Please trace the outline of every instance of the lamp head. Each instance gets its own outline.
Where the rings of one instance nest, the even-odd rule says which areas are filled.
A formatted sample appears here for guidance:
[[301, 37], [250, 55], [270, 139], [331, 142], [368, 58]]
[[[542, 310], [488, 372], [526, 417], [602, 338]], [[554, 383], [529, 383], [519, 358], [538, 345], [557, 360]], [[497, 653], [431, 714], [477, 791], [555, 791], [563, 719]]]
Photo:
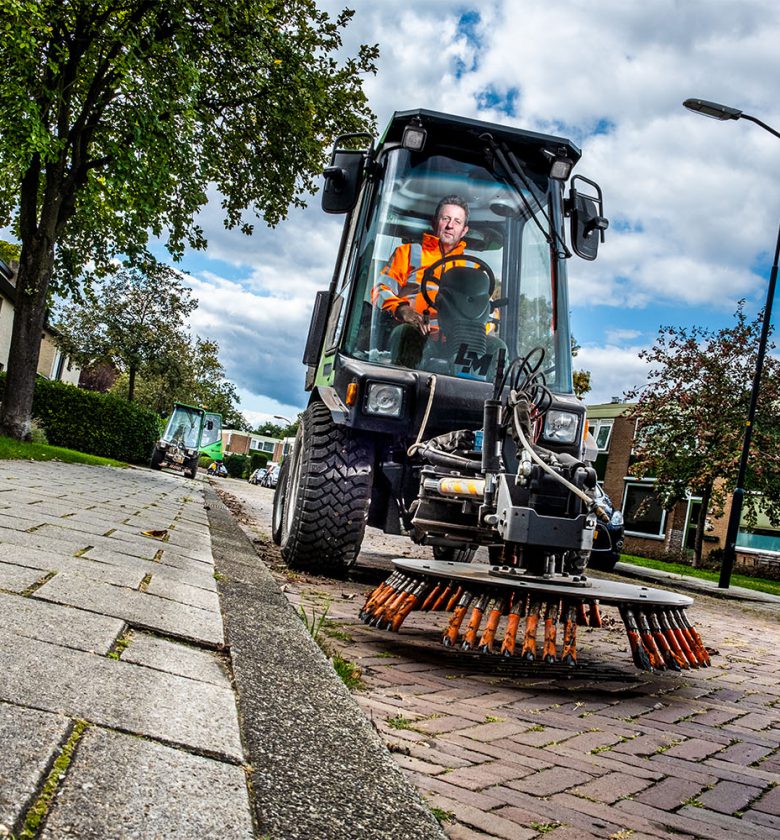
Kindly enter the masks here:
[[692, 98], [684, 100], [683, 105], [689, 110], [703, 114], [705, 116], [722, 121], [727, 120], [738, 120], [742, 115], [743, 111], [734, 108], [705, 100]]

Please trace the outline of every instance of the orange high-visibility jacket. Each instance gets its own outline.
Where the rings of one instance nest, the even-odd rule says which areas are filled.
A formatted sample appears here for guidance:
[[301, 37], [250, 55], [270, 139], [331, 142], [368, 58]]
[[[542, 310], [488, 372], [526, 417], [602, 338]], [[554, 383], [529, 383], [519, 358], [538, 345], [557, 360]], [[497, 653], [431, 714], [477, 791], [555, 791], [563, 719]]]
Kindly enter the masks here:
[[[401, 245], [396, 248], [390, 261], [381, 271], [382, 279], [372, 288], [371, 299], [373, 304], [378, 306], [394, 315], [399, 305], [407, 303], [419, 312], [429, 311], [430, 324], [433, 330], [438, 329], [435, 314], [420, 292], [420, 288], [424, 269], [441, 259], [443, 255], [438, 237], [427, 233], [423, 235], [421, 245], [414, 243]], [[430, 299], [434, 301], [438, 290], [438, 283], [429, 279], [427, 286], [427, 292]], [[448, 254], [457, 255], [464, 253], [466, 245], [465, 240], [461, 240]], [[454, 261], [443, 266], [445, 270], [464, 263]], [[441, 267], [434, 272], [436, 279], [441, 277]]]

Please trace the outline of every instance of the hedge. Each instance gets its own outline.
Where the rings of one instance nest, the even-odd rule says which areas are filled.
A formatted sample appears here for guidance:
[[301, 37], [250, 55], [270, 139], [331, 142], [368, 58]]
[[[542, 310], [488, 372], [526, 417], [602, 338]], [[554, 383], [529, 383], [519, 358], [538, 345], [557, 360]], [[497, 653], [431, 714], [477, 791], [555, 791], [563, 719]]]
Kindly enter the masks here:
[[[48, 380], [38, 377], [35, 384], [32, 414], [43, 425], [49, 444], [69, 448], [86, 453], [139, 464], [148, 461], [155, 443], [159, 436], [159, 418], [155, 412], [112, 395], [81, 389], [66, 383]], [[5, 375], [0, 372], [0, 401], [4, 395]]]

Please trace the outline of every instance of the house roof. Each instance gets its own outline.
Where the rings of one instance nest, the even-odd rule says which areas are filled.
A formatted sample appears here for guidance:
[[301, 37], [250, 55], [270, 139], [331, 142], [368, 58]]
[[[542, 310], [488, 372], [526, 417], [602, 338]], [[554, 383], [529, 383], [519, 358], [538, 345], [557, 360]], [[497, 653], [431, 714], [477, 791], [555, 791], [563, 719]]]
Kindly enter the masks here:
[[613, 419], [624, 414], [628, 413], [630, 409], [634, 407], [635, 403], [619, 403], [611, 402], [603, 404], [589, 405], [586, 408], [587, 416], [589, 420], [600, 419]]

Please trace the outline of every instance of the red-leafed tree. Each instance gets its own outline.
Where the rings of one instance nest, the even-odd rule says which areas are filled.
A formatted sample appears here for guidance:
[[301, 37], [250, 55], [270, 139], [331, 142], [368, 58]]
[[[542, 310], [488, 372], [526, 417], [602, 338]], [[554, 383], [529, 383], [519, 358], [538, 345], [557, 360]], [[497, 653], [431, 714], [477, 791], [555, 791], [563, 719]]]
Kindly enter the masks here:
[[[634, 463], [629, 471], [637, 477], [654, 477], [656, 497], [667, 510], [690, 494], [701, 496], [702, 502], [695, 537], [694, 564], [700, 563], [705, 523], [708, 512], [721, 516], [730, 491], [735, 485], [757, 354], [762, 318], [749, 322], [740, 301], [733, 325], [714, 331], [701, 328], [662, 327], [653, 347], [639, 353], [651, 366], [647, 385], [626, 394], [628, 400], [637, 402], [630, 415], [637, 423]], [[755, 524], [758, 511], [766, 513], [773, 524], [780, 524], [780, 362], [769, 354], [765, 359], [748, 471], [744, 509], [748, 524]]]

